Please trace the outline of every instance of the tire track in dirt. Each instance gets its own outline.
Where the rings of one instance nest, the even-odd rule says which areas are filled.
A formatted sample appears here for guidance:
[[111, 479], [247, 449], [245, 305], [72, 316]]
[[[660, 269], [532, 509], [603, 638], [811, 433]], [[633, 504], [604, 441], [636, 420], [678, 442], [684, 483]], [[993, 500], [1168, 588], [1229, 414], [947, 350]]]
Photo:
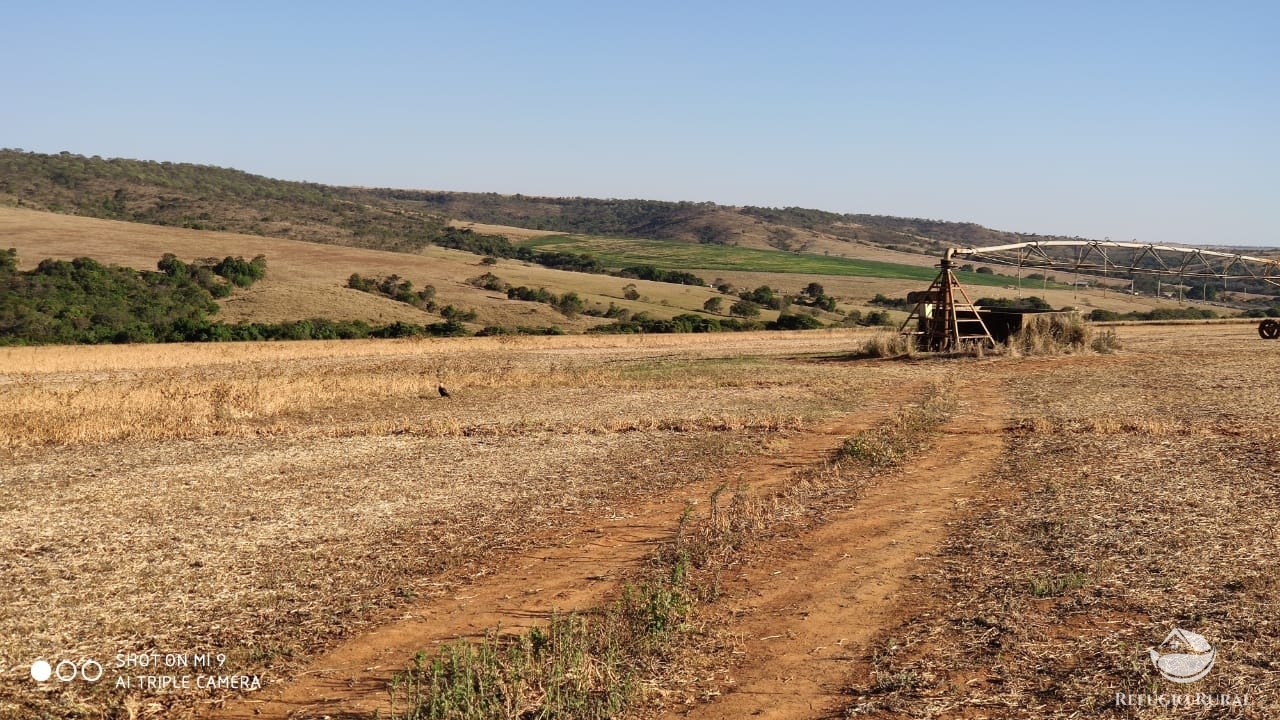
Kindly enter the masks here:
[[912, 611], [899, 603], [904, 584], [945, 540], [946, 523], [970, 497], [981, 491], [982, 476], [992, 467], [1003, 446], [1003, 431], [1009, 407], [989, 389], [959, 387], [960, 408], [924, 456], [869, 488], [854, 507], [797, 536], [794, 541], [754, 554], [746, 571], [725, 587], [738, 620], [711, 623], [738, 638], [740, 660], [730, 671], [720, 695], [705, 703], [669, 709], [663, 717], [702, 720], [753, 718], [784, 720], [840, 716], [850, 697], [841, 693], [855, 673], [853, 664], [865, 660], [877, 635]]
[[735, 468], [715, 480], [682, 486], [653, 501], [617, 510], [620, 514], [545, 538], [541, 547], [491, 562], [492, 572], [474, 582], [453, 588], [445, 597], [428, 599], [402, 610], [382, 626], [347, 641], [313, 661], [308, 668], [288, 680], [246, 697], [230, 699], [207, 710], [203, 716], [225, 720], [277, 718], [367, 718], [376, 710], [388, 712], [387, 681], [409, 665], [415, 653], [464, 636], [479, 636], [496, 626], [514, 630], [542, 622], [555, 611], [583, 610], [598, 605], [617, 589], [617, 577], [650, 557], [661, 543], [672, 538], [678, 518], [688, 502], [703, 503], [723, 481], [742, 481], [762, 491], [789, 480], [792, 470], [820, 462], [848, 436], [888, 418], [902, 398], [911, 396], [917, 384], [907, 383], [868, 399], [865, 411], [849, 415], [791, 439], [777, 451], [753, 459], [751, 467]]

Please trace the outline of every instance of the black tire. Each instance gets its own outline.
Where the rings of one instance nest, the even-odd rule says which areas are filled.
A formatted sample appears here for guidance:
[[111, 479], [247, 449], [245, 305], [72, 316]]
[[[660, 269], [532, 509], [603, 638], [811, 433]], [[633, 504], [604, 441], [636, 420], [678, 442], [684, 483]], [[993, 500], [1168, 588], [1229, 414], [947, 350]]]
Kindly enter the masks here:
[[1259, 336], [1263, 339], [1272, 340], [1280, 338], [1280, 321], [1269, 318], [1264, 320], [1259, 324], [1258, 329]]

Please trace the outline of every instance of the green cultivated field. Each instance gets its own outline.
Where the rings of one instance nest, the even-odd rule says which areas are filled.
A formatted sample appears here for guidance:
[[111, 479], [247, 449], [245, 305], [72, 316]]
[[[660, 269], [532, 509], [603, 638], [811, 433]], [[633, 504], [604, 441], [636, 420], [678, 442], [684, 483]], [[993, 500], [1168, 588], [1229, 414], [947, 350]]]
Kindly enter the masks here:
[[[882, 262], [715, 245], [707, 246], [674, 241], [558, 236], [549, 236], [523, 241], [522, 245], [544, 250], [590, 253], [612, 268], [646, 264], [665, 269], [689, 269], [789, 273], [918, 280], [926, 286], [938, 274], [934, 268]], [[1011, 277], [964, 272], [964, 282], [971, 285], [1002, 286], [1009, 284]]]

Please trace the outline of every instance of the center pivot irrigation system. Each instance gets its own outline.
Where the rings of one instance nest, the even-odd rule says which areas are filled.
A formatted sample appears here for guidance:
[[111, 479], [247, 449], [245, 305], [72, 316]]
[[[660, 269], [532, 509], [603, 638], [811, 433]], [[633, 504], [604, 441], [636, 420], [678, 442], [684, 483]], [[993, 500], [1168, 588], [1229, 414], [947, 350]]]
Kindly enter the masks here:
[[[1181, 298], [1188, 282], [1205, 286], [1209, 281], [1236, 282], [1239, 292], [1257, 292], [1280, 286], [1280, 258], [1263, 258], [1193, 247], [1104, 240], [1056, 240], [1027, 242], [985, 247], [949, 248], [944, 251], [939, 273], [927, 291], [909, 293], [908, 301], [916, 305], [899, 331], [913, 340], [921, 351], [949, 352], [972, 346], [994, 346], [996, 341], [990, 329], [991, 310], [975, 306], [954, 274], [958, 260], [1017, 267], [1020, 289], [1022, 268], [1075, 273], [1075, 284], [1114, 281], [1129, 282], [1131, 293], [1139, 279], [1155, 283], [1156, 297], [1162, 297], [1165, 284]], [[1268, 318], [1259, 325], [1259, 335], [1265, 339], [1280, 339], [1280, 321]]]

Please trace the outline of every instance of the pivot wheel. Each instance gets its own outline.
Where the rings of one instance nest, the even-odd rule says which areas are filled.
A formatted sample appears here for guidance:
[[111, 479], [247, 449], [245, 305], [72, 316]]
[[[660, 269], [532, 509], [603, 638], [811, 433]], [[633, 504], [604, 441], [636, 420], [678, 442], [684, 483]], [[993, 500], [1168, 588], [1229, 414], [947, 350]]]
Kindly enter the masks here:
[[1258, 327], [1258, 332], [1261, 338], [1269, 340], [1280, 338], [1280, 321], [1268, 318], [1262, 321]]

